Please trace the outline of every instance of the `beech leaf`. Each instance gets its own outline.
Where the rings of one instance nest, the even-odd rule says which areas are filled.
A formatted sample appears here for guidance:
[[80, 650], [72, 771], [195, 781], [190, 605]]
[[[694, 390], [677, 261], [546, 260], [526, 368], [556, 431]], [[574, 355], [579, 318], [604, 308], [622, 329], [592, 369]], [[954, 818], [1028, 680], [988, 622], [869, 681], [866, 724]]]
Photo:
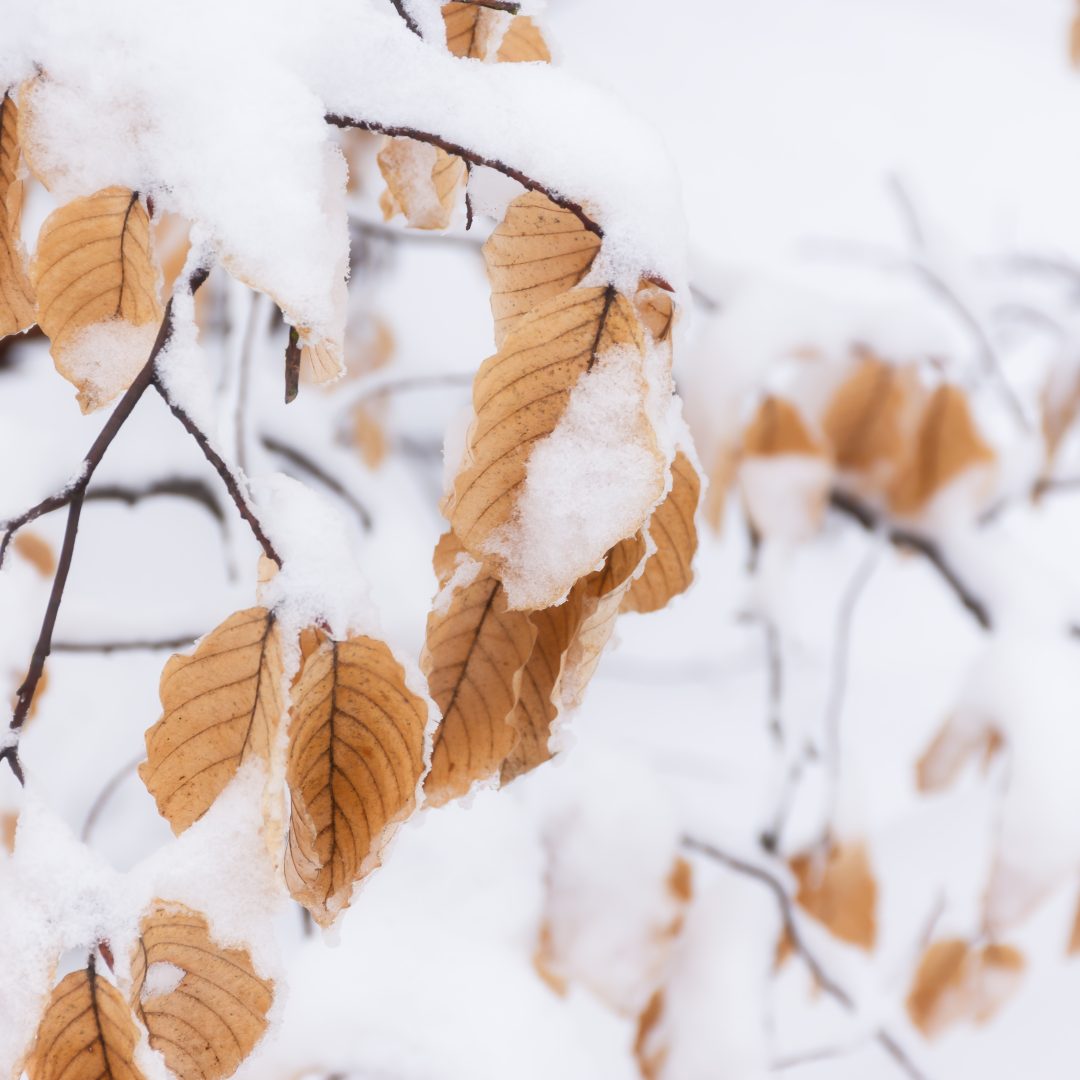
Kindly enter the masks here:
[[497, 346], [501, 347], [508, 333], [522, 316], [544, 302], [576, 286], [589, 270], [600, 247], [600, 236], [586, 228], [578, 217], [538, 192], [528, 192], [511, 202], [502, 221], [482, 247], [491, 288], [491, 303]]
[[501, 350], [483, 363], [474, 381], [473, 398], [476, 419], [470, 431], [467, 464], [456, 478], [450, 524], [468, 551], [479, 557], [490, 553], [492, 534], [512, 518], [518, 493], [524, 485], [529, 455], [535, 443], [555, 430], [577, 381], [610, 350], [622, 345], [640, 352], [643, 348], [642, 332], [634, 310], [626, 299], [609, 286], [574, 290], [553, 298], [523, 318], [504, 340]]
[[103, 1076], [114, 1080], [143, 1080], [144, 1075], [134, 1064], [134, 1054], [139, 1035], [132, 1012], [117, 988], [97, 973], [95, 964], [92, 959], [86, 968], [70, 973], [54, 988], [37, 1032], [36, 1039], [26, 1066], [30, 1080], [99, 1080]]
[[254, 757], [267, 762], [285, 709], [282, 687], [283, 668], [279, 635], [273, 614], [259, 606], [234, 614], [201, 641], [192, 655], [174, 655], [165, 666], [159, 686], [163, 715], [146, 733], [147, 759], [139, 768], [140, 776], [177, 835], [201, 818], [244, 762]]
[[411, 227], [422, 229], [445, 229], [450, 225], [453, 211], [469, 177], [466, 165], [462, 159], [430, 144], [411, 139], [387, 137], [379, 151], [377, 161], [387, 187], [380, 199], [384, 219], [389, 220], [400, 212]]
[[789, 864], [798, 882], [796, 901], [805, 911], [824, 925], [833, 935], [841, 940], [866, 950], [872, 949], [876, 938], [876, 917], [877, 887], [866, 847], [862, 842], [833, 844], [823, 856], [815, 852], [794, 857]]
[[500, 62], [536, 62], [551, 63], [552, 56], [542, 33], [532, 18], [528, 16], [518, 15], [511, 20], [503, 36], [496, 52], [496, 60]]
[[[141, 920], [141, 934], [132, 958], [132, 1004], [149, 1033], [150, 1046], [162, 1054], [170, 1071], [182, 1080], [221, 1080], [232, 1075], [266, 1032], [267, 1014], [274, 1000], [274, 985], [257, 974], [246, 949], [222, 947], [212, 936], [205, 917], [178, 904], [156, 901], [153, 910]], [[165, 986], [155, 986], [155, 969], [171, 976]]]
[[293, 897], [305, 906], [320, 925], [328, 926], [350, 901], [354, 884], [376, 867], [395, 826], [410, 815], [416, 804], [416, 790], [424, 769], [424, 744], [428, 713], [425, 701], [407, 689], [404, 670], [387, 645], [373, 638], [358, 636], [345, 641], [326, 640], [307, 657], [292, 693], [292, 713], [286, 775], [291, 795], [291, 812], [284, 872]]
[[959, 387], [943, 383], [935, 391], [924, 409], [915, 438], [889, 492], [891, 508], [900, 515], [912, 515], [921, 512], [936, 494], [963, 473], [976, 467], [993, 463], [995, 459], [994, 451], [983, 439], [972, 416], [966, 395]]
[[18, 132], [18, 111], [14, 101], [8, 93], [0, 101], [0, 338], [29, 328], [35, 321], [35, 304], [32, 287], [27, 273], [25, 254], [21, 240], [20, 226], [23, 195], [23, 182], [20, 176], [21, 153]]
[[[138, 194], [122, 187], [110, 187], [90, 196], [77, 198], [50, 214], [41, 230], [29, 273], [38, 301], [37, 320], [50, 341], [52, 355], [58, 371], [77, 387], [79, 405], [85, 413], [101, 407], [126, 388], [145, 361], [163, 313], [158, 294], [158, 270], [152, 254], [148, 213]], [[101, 337], [91, 336], [91, 330], [100, 330]]]
[[451, 2], [443, 5], [441, 10], [446, 30], [447, 48], [452, 55], [463, 58], [485, 59], [498, 21], [498, 14], [477, 4], [462, 2]]
[[646, 528], [657, 549], [646, 561], [642, 575], [632, 582], [623, 603], [623, 609], [644, 613], [660, 610], [674, 597], [688, 589], [693, 579], [692, 562], [698, 543], [695, 518], [701, 490], [700, 479], [695, 468], [685, 453], [678, 451], [672, 465], [672, 489], [652, 514]]
[[[438, 602], [428, 617], [426, 643], [420, 660], [432, 695], [444, 717], [435, 737], [431, 769], [424, 786], [428, 803], [439, 805], [465, 794], [474, 782], [495, 774], [518, 740], [511, 720], [518, 698], [523, 669], [531, 654], [537, 630], [527, 613], [507, 610], [505, 593], [497, 578], [482, 568], [473, 580], [453, 590], [445, 607]], [[436, 550], [436, 561], [445, 572], [453, 549], [450, 541]]]

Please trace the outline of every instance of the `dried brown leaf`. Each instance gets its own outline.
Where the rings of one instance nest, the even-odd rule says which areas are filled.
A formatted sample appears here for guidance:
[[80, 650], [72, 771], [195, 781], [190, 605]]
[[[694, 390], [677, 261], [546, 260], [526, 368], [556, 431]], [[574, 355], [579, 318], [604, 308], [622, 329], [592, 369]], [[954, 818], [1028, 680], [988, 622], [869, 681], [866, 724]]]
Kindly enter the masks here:
[[493, 35], [498, 25], [499, 14], [474, 3], [452, 2], [443, 5], [441, 9], [445, 25], [448, 51], [455, 56], [463, 58], [486, 59]]
[[903, 516], [919, 513], [940, 490], [967, 470], [994, 462], [995, 452], [983, 439], [973, 419], [966, 395], [959, 387], [943, 383], [933, 393], [922, 414], [914, 440], [889, 492], [892, 509]]
[[76, 198], [49, 215], [41, 230], [29, 274], [38, 299], [37, 321], [51, 341], [51, 352], [58, 371], [77, 387], [79, 404], [85, 413], [102, 406], [128, 386], [141, 364], [133, 365], [130, 358], [102, 362], [100, 356], [84, 357], [86, 332], [103, 324], [111, 328], [149, 328], [145, 352], [132, 347], [136, 360], [144, 360], [163, 312], [158, 296], [158, 270], [153, 256], [147, 209], [137, 193], [121, 187], [110, 187], [87, 197]]
[[678, 451], [672, 465], [673, 488], [652, 514], [647, 525], [647, 530], [657, 549], [646, 561], [643, 574], [632, 582], [622, 605], [623, 610], [645, 613], [660, 610], [674, 597], [688, 590], [693, 578], [692, 563], [698, 543], [695, 519], [701, 488], [700, 479], [695, 468], [685, 453]]
[[[132, 1005], [148, 1030], [150, 1046], [162, 1054], [170, 1071], [182, 1080], [221, 1080], [232, 1075], [260, 1040], [267, 1028], [267, 1014], [274, 1000], [274, 983], [257, 975], [248, 952], [241, 948], [225, 948], [213, 939], [204, 916], [177, 904], [156, 901], [153, 910], [141, 920], [141, 935], [132, 958]], [[169, 965], [158, 970], [182, 977], [168, 990], [156, 988], [152, 975], [156, 965]]]
[[100, 1080], [104, 1076], [114, 1080], [143, 1080], [144, 1075], [134, 1064], [134, 1053], [139, 1037], [133, 1014], [119, 991], [98, 973], [92, 959], [87, 968], [70, 973], [54, 988], [37, 1032], [36, 1039], [26, 1066], [29, 1080]]
[[510, 22], [503, 36], [496, 53], [496, 61], [501, 62], [536, 62], [551, 63], [551, 54], [542, 33], [530, 16], [517, 15]]
[[642, 332], [632, 306], [612, 288], [575, 289], [554, 298], [524, 317], [506, 338], [500, 351], [483, 363], [474, 381], [473, 400], [476, 418], [469, 434], [467, 463], [455, 480], [451, 524], [467, 550], [481, 557], [493, 533], [510, 521], [525, 481], [527, 461], [534, 445], [555, 429], [577, 381], [596, 364], [602, 364], [605, 353], [619, 346], [643, 350]]
[[577, 216], [538, 192], [528, 192], [511, 202], [502, 221], [484, 244], [483, 251], [491, 288], [491, 303], [497, 346], [501, 347], [507, 335], [521, 317], [542, 303], [574, 287], [587, 273], [600, 247], [600, 236], [586, 228]]
[[743, 451], [745, 455], [767, 457], [792, 454], [820, 456], [823, 452], [820, 443], [810, 431], [796, 406], [783, 398], [771, 395], [764, 399], [743, 434]]
[[636, 294], [634, 300], [639, 317], [657, 343], [670, 339], [675, 313], [674, 299], [669, 291], [648, 281], [642, 281]]
[[563, 672], [569, 648], [581, 624], [584, 598], [582, 591], [574, 589], [563, 604], [532, 613], [529, 618], [536, 630], [535, 643], [522, 672], [519, 695], [510, 720], [511, 725], [518, 735], [518, 741], [502, 765], [501, 780], [506, 783], [545, 762], [552, 756], [549, 744], [553, 724], [559, 714], [559, 702]]
[[56, 558], [51, 546], [39, 535], [29, 530], [23, 530], [17, 534], [13, 542], [13, 548], [19, 555], [35, 567], [42, 577], [51, 578], [56, 568]]
[[[472, 582], [454, 589], [444, 609], [437, 605], [428, 616], [426, 644], [420, 660], [432, 695], [444, 717], [435, 737], [431, 769], [425, 783], [427, 801], [437, 806], [466, 793], [475, 781], [495, 775], [518, 739], [510, 718], [518, 699], [523, 670], [532, 651], [537, 630], [527, 613], [507, 610], [505, 593], [497, 579], [483, 568]], [[435, 557], [444, 570], [453, 546], [448, 541]]]
[[910, 372], [866, 353], [838, 389], [828, 405], [823, 421], [824, 432], [831, 445], [836, 462], [841, 468], [859, 471], [866, 471], [882, 466], [895, 468], [902, 458], [911, 435], [917, 407], [917, 392]]
[[994, 757], [1004, 744], [1001, 734], [994, 728], [963, 724], [950, 717], [937, 733], [916, 764], [916, 777], [918, 789], [923, 792], [935, 792], [943, 790], [953, 783], [963, 767], [976, 756], [981, 756], [984, 768], [988, 767]]
[[23, 196], [23, 182], [20, 176], [21, 154], [18, 130], [18, 110], [12, 97], [6, 92], [0, 102], [0, 338], [29, 328], [35, 321], [35, 304], [33, 290], [26, 270], [26, 257], [21, 238], [21, 215]]
[[422, 229], [446, 229], [450, 224], [452, 215], [467, 181], [468, 171], [462, 159], [430, 144], [407, 138], [388, 137], [379, 151], [377, 161], [387, 187], [379, 201], [385, 219], [389, 220], [400, 212], [411, 227]]
[[388, 451], [388, 441], [383, 421], [385, 410], [385, 402], [377, 401], [373, 402], [361, 401], [352, 410], [352, 441], [366, 466], [371, 469], [377, 469], [385, 459]]
[[286, 879], [292, 894], [322, 926], [328, 926], [349, 903], [354, 885], [376, 866], [395, 826], [411, 814], [416, 804], [416, 789], [424, 768], [424, 739], [428, 716], [426, 703], [407, 687], [404, 670], [385, 643], [365, 636], [342, 641], [327, 640], [306, 659], [300, 678], [292, 689], [292, 711], [287, 770], [292, 806], [285, 862]]
[[928, 1038], [934, 1038], [959, 1021], [966, 1020], [979, 1024], [987, 1023], [1017, 990], [1025, 968], [1025, 958], [1015, 947], [994, 942], [977, 949], [962, 939], [948, 939], [932, 943], [923, 954], [906, 1001], [908, 1014], [913, 1024]]
[[823, 856], [813, 853], [796, 856], [789, 863], [798, 883], [796, 901], [805, 911], [824, 925], [836, 938], [867, 950], [872, 949], [876, 938], [876, 915], [877, 887], [865, 844], [858, 842], [834, 844]]
[[203, 816], [243, 763], [252, 758], [268, 761], [284, 711], [282, 688], [283, 668], [279, 635], [273, 614], [258, 606], [234, 614], [202, 640], [192, 655], [173, 655], [163, 670], [160, 687], [163, 716], [146, 734], [147, 758], [138, 772], [177, 835]]

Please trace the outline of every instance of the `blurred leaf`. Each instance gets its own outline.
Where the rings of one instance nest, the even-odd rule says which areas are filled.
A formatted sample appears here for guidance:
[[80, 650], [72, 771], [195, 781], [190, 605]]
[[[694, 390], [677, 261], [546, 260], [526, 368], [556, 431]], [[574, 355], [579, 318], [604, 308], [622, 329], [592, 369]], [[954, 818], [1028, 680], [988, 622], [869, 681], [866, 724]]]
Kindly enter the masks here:
[[790, 860], [791, 869], [798, 882], [796, 901], [807, 913], [820, 922], [838, 939], [866, 950], [873, 949], [876, 937], [876, 921], [877, 887], [866, 846], [860, 841], [834, 844], [824, 855], [815, 852], [799, 855]]
[[379, 200], [385, 220], [389, 220], [397, 214], [403, 214], [410, 226], [421, 229], [446, 229], [450, 224], [453, 212], [467, 181], [468, 173], [465, 162], [460, 158], [430, 144], [411, 139], [387, 137], [378, 153], [377, 162], [387, 186]]
[[551, 63], [551, 54], [542, 33], [530, 16], [518, 15], [512, 18], [503, 36], [496, 53], [496, 59], [500, 62], [536, 62]]

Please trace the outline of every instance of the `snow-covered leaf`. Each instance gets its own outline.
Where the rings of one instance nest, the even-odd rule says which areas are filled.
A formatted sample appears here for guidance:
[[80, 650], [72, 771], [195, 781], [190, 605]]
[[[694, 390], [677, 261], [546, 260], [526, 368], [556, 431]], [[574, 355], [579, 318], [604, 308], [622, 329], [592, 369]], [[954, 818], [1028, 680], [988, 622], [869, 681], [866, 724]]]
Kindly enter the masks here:
[[20, 224], [23, 196], [23, 183], [19, 175], [21, 154], [18, 133], [18, 113], [14, 99], [6, 93], [0, 101], [0, 338], [28, 328], [35, 322], [35, 302], [25, 263], [26, 259], [20, 235]]
[[221, 1080], [233, 1074], [263, 1036], [268, 1026], [267, 1015], [274, 999], [274, 983], [257, 975], [247, 949], [223, 947], [213, 936], [203, 915], [176, 904], [156, 900], [152, 911], [141, 920], [141, 933], [132, 958], [132, 1005], [149, 1032], [150, 1047], [161, 1052], [171, 1072], [182, 1080]]

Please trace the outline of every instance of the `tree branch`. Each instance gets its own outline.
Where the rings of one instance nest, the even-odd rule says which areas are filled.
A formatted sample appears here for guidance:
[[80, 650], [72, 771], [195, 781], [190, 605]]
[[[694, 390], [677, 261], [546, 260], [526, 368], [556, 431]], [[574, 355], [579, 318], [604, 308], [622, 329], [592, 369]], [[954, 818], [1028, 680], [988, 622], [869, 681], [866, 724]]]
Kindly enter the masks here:
[[337, 114], [326, 114], [326, 123], [345, 128], [356, 128], [384, 134], [393, 137], [409, 138], [434, 145], [475, 165], [491, 168], [515, 180], [527, 189], [540, 192], [553, 202], [574, 214], [588, 230], [601, 237], [604, 233], [599, 224], [589, 217], [579, 203], [557, 193], [519, 170], [496, 159], [489, 159], [467, 148], [452, 142], [437, 134], [422, 131], [414, 128], [388, 125]]
[[53, 641], [52, 652], [81, 653], [101, 653], [106, 654], [117, 652], [176, 650], [188, 647], [199, 638], [201, 631], [162, 639], [139, 639], [92, 641]]
[[89, 488], [85, 494], [85, 501], [119, 501], [131, 507], [146, 499], [157, 497], [174, 497], [188, 499], [203, 507], [220, 524], [225, 524], [225, 511], [210, 487], [202, 479], [177, 476], [149, 482], [139, 487], [131, 487], [117, 484], [99, 485]]
[[906, 548], [916, 551], [930, 563], [956, 595], [962, 605], [972, 616], [982, 629], [989, 631], [993, 628], [993, 618], [987, 605], [964, 581], [948, 561], [938, 545], [928, 538], [910, 529], [888, 524], [881, 513], [847, 493], [834, 489], [830, 496], [830, 506], [855, 521], [868, 531], [873, 532], [882, 529], [889, 542], [898, 548]]
[[[758, 881], [770, 891], [777, 903], [783, 924], [795, 951], [802, 959], [821, 988], [849, 1011], [858, 1012], [857, 1004], [851, 993], [833, 978], [805, 939], [796, 916], [794, 899], [779, 877], [766, 868], [729, 854], [710, 844], [690, 836], [683, 836], [682, 843], [685, 848], [716, 861], [735, 872]], [[914, 1080], [926, 1080], [924, 1075], [896, 1037], [884, 1027], [877, 1027], [871, 1035], [906, 1075]]]

